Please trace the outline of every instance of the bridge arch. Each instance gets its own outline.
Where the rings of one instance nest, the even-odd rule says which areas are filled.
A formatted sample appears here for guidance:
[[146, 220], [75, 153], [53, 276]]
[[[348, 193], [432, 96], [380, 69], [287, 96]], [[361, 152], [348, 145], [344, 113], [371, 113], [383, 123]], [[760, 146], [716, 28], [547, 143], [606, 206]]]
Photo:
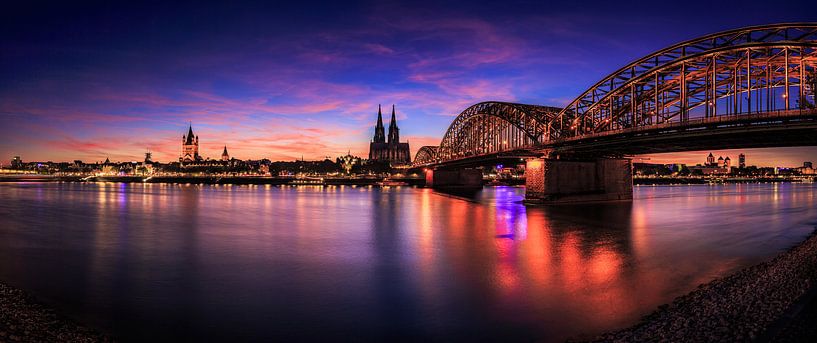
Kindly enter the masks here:
[[[447, 130], [436, 152], [437, 164], [470, 157], [515, 151], [524, 154], [547, 152], [556, 156], [622, 156], [630, 154], [692, 150], [716, 145], [726, 147], [763, 147], [817, 144], [817, 135], [813, 134], [817, 118], [817, 23], [790, 23], [747, 27], [708, 35], [676, 44], [640, 58], [603, 78], [563, 108], [500, 102], [483, 102], [470, 106], [457, 116]], [[786, 130], [786, 135], [768, 135]]]
[[655, 127], [668, 124], [711, 120], [722, 116], [736, 117], [769, 112], [814, 109], [817, 74], [817, 23], [795, 23], [748, 27], [704, 36], [668, 47], [637, 60], [612, 73], [595, 84], [566, 106], [548, 125], [548, 135], [543, 142], [568, 140], [631, 129]]
[[413, 161], [414, 166], [420, 166], [438, 162], [438, 152], [439, 146], [422, 146], [417, 152]]
[[483, 154], [488, 154], [534, 146], [540, 143], [546, 134], [548, 120], [552, 119], [560, 109], [552, 107], [502, 102], [483, 102], [468, 107], [456, 117], [446, 132], [437, 151], [437, 159], [450, 160]]

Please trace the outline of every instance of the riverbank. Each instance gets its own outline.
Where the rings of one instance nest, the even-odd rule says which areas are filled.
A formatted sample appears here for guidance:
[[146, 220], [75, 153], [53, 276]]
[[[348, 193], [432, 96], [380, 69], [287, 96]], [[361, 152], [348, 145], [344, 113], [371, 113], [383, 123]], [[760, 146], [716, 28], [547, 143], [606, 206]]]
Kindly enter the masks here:
[[[817, 236], [815, 231], [802, 243], [777, 256], [773, 260], [750, 267], [700, 286], [688, 294], [675, 299], [672, 303], [660, 306], [655, 312], [644, 317], [639, 324], [622, 330], [603, 334], [595, 342], [718, 342], [767, 341], [801, 341], [803, 337], [792, 332], [814, 317], [812, 312], [817, 304], [811, 294], [815, 291], [817, 276]], [[805, 336], [811, 331], [802, 331]]]
[[0, 283], [0, 342], [111, 342], [111, 339], [58, 314], [53, 310], [39, 303], [34, 297], [19, 289]]
[[668, 177], [662, 178], [637, 177], [633, 179], [633, 185], [683, 185], [706, 184], [730, 184], [753, 183], [789, 183], [812, 182], [816, 180], [812, 177], [795, 178], [785, 177], [774, 177], [752, 178], [686, 178], [682, 177], [672, 178]]
[[314, 177], [306, 178], [284, 177], [254, 176], [84, 176], [26, 175], [9, 175], [0, 177], [0, 182], [99, 182], [132, 183], [181, 184], [207, 184], [230, 185], [261, 185], [318, 186], [322, 185], [331, 186], [338, 186], [342, 185], [357, 186], [404, 185], [411, 186], [422, 186], [426, 183], [424, 178], [413, 178], [409, 177], [401, 178], [365, 177], [356, 178], [342, 177]]

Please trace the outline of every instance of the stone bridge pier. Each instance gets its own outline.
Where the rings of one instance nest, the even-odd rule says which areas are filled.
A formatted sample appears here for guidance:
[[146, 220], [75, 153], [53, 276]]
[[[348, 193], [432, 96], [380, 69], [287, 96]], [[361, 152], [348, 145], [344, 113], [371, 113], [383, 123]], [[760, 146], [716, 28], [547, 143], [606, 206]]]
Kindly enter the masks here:
[[529, 203], [554, 203], [623, 200], [631, 200], [633, 192], [632, 179], [632, 165], [630, 159], [618, 159], [604, 158], [588, 161], [578, 161], [541, 158], [535, 158], [527, 160], [526, 167], [526, 188], [525, 201]]

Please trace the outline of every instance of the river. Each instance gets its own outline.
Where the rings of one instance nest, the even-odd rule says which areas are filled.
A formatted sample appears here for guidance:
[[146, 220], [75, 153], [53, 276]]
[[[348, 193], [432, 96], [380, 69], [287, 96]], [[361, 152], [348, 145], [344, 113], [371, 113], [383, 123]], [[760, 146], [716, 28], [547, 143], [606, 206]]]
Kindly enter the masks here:
[[454, 196], [419, 188], [193, 185], [94, 183], [0, 183], [0, 281], [25, 289], [61, 312], [124, 341], [186, 340], [270, 341], [275, 340], [519, 340], [562, 341], [568, 338], [589, 338], [602, 332], [632, 325], [645, 314], [704, 283], [765, 260], [802, 241], [817, 225], [816, 184], [748, 184], [635, 187], [633, 202], [538, 207], [522, 205], [524, 187], [487, 187], [471, 197]]

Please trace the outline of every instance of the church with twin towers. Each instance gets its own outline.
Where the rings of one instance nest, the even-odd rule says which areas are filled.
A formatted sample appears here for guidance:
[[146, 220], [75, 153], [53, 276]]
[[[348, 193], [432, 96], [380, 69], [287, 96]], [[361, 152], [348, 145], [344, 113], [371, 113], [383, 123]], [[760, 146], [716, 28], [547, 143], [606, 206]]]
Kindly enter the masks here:
[[382, 114], [380, 105], [378, 105], [378, 116], [373, 139], [370, 144], [369, 160], [378, 161], [383, 161], [388, 162], [393, 165], [407, 165], [411, 163], [410, 149], [408, 142], [402, 143], [399, 140], [399, 130], [396, 119], [395, 110], [395, 106], [392, 107], [391, 119], [388, 136], [385, 135], [385, 130], [383, 125]]

